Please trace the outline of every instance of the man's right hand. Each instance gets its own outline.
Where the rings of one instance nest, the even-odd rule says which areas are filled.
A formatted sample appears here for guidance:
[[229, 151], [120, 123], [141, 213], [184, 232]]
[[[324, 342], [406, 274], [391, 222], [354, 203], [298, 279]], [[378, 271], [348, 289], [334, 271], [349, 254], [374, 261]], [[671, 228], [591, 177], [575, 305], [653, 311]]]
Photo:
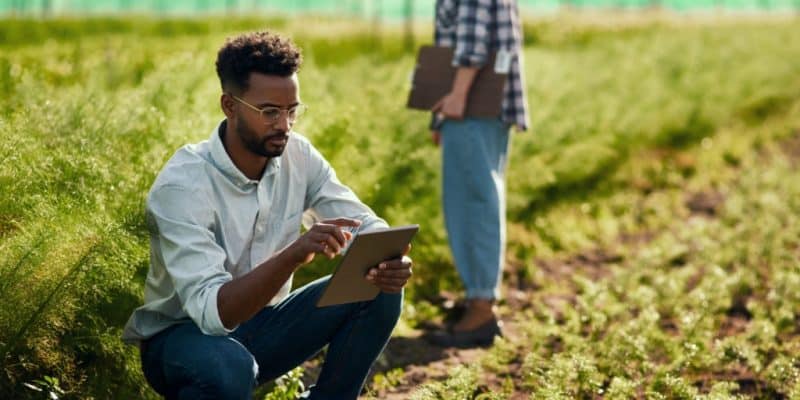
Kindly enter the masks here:
[[324, 254], [330, 259], [335, 257], [352, 237], [352, 233], [341, 228], [353, 227], [357, 227], [361, 225], [361, 221], [349, 218], [336, 218], [314, 223], [311, 228], [291, 244], [287, 249], [292, 259], [299, 265], [307, 264], [313, 260], [316, 254]]
[[317, 253], [322, 253], [332, 259], [341, 250], [352, 236], [350, 232], [341, 230], [344, 228], [361, 226], [361, 221], [348, 218], [336, 218], [316, 223], [299, 238], [264, 262], [247, 274], [238, 277], [222, 285], [217, 296], [217, 305], [220, 319], [225, 327], [230, 329], [251, 318], [271, 300], [298, 267], [311, 261]]

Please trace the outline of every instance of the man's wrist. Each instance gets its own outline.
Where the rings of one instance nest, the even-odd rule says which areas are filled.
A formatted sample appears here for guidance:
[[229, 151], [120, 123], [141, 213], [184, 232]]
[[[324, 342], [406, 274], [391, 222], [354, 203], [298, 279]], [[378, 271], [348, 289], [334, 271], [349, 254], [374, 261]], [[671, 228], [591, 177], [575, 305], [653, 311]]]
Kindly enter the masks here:
[[456, 85], [455, 84], [451, 90], [451, 96], [453, 96], [462, 99], [466, 97], [469, 91], [469, 86]]
[[302, 265], [302, 258], [296, 254], [297, 252], [295, 248], [294, 243], [293, 243], [281, 250], [277, 256], [277, 260], [280, 265], [288, 267], [289, 272], [293, 272]]

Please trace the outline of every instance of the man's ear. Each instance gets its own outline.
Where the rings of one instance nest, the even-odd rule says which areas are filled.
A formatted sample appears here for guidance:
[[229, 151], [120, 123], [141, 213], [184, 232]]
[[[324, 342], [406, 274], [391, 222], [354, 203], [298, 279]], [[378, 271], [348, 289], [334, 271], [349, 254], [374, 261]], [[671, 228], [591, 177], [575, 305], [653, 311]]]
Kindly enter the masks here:
[[223, 112], [228, 119], [234, 118], [235, 113], [234, 111], [236, 100], [227, 93], [222, 93], [220, 100], [220, 105]]

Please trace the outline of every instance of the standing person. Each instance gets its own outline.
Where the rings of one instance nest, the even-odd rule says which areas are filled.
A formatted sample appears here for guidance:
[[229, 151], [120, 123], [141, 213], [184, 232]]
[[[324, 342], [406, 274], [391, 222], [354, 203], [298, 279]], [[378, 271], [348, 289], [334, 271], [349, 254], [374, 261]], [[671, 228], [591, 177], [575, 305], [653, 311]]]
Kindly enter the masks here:
[[[504, 178], [509, 146], [509, 129], [513, 124], [520, 132], [527, 129], [528, 121], [524, 82], [522, 74], [522, 34], [516, 0], [436, 0], [435, 45], [454, 48], [453, 66], [458, 67], [451, 91], [433, 107], [434, 121], [442, 121], [431, 129], [433, 142], [443, 148], [443, 203], [446, 228], [455, 263], [466, 291], [466, 308], [460, 320], [446, 330], [430, 336], [431, 342], [446, 346], [468, 347], [491, 344], [500, 331], [494, 304], [498, 298], [505, 248], [505, 187]], [[497, 63], [486, 67], [509, 73], [504, 91], [501, 115], [493, 118], [473, 118], [464, 116], [469, 90], [478, 71], [487, 64], [492, 53], [496, 53]]]
[[[291, 129], [304, 108], [299, 95], [300, 52], [290, 40], [267, 32], [254, 32], [229, 39], [218, 52], [216, 66], [222, 89], [220, 104], [226, 118], [211, 131], [209, 140], [180, 148], [159, 173], [146, 201], [146, 217], [150, 228], [151, 262], [145, 286], [145, 304], [134, 311], [123, 332], [124, 341], [140, 345], [143, 372], [148, 382], [159, 393], [171, 399], [250, 399], [255, 386], [288, 372], [327, 345], [328, 350], [319, 379], [308, 394], [314, 399], [356, 399], [372, 364], [383, 349], [400, 315], [403, 288], [411, 274], [411, 260], [407, 256], [387, 261], [370, 270], [366, 278], [382, 290], [373, 301], [318, 308], [314, 305], [329, 279], [329, 275], [290, 293], [293, 272], [320, 254], [333, 258], [351, 237], [349, 230], [372, 230], [388, 226], [339, 181], [330, 165], [309, 141]], [[303, 213], [316, 220], [303, 235], [299, 234]]]

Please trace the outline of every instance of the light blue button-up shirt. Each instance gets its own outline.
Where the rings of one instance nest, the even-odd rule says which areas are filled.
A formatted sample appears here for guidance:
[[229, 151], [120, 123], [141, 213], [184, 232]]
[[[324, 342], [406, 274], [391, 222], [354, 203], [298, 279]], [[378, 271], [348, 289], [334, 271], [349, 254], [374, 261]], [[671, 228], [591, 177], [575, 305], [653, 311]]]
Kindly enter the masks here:
[[[217, 293], [223, 284], [245, 274], [299, 237], [301, 224], [308, 226], [316, 220], [340, 217], [348, 217], [361, 220], [360, 232], [386, 227], [386, 222], [378, 217], [347, 187], [340, 182], [331, 166], [306, 138], [294, 132], [290, 133], [288, 143], [282, 155], [270, 160], [260, 180], [250, 180], [235, 166], [225, 150], [220, 134], [224, 129], [224, 120], [212, 133], [209, 140], [182, 147], [167, 163], [154, 182], [146, 202], [146, 218], [150, 230], [151, 262], [145, 285], [144, 305], [135, 310], [126, 325], [122, 337], [125, 342], [135, 344], [174, 324], [192, 321], [207, 335], [224, 335], [233, 331], [224, 327], [218, 314]], [[290, 294], [291, 276], [269, 304], [275, 304]]]

